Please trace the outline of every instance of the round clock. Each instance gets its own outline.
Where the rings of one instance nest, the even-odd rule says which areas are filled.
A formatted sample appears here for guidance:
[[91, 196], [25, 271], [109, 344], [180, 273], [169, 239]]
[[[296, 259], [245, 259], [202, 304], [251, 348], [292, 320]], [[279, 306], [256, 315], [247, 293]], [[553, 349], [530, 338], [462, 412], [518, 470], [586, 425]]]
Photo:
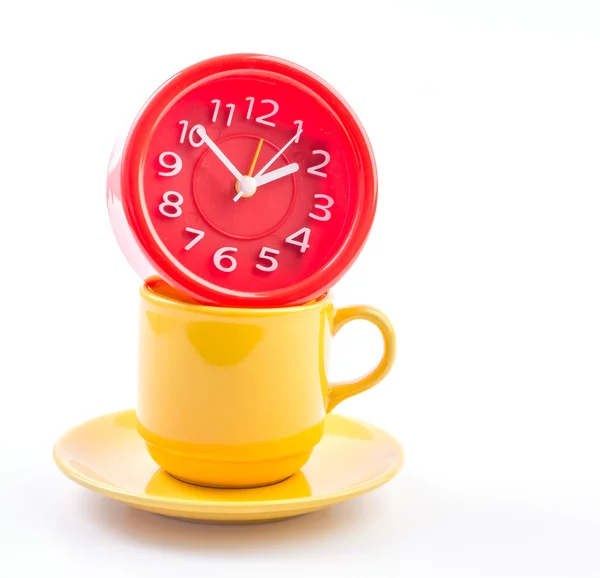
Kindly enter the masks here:
[[310, 71], [282, 59], [252, 54], [213, 57], [182, 70], [158, 89], [141, 110], [122, 145], [113, 152], [108, 179], [108, 203], [112, 224], [123, 251], [143, 277], [155, 272], [197, 301], [224, 305], [257, 307], [300, 304], [320, 296], [338, 280], [357, 257], [370, 231], [376, 206], [377, 182], [375, 162], [367, 135], [353, 111], [337, 92]]

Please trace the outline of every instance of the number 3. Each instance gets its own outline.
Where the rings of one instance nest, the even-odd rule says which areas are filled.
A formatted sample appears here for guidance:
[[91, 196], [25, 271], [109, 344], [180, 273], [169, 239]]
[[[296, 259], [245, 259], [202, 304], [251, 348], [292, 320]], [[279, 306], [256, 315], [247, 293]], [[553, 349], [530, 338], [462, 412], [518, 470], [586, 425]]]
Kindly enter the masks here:
[[323, 194], [315, 194], [314, 197], [316, 199], [322, 198], [327, 200], [327, 204], [323, 205], [319, 204], [315, 204], [314, 207], [315, 209], [319, 209], [323, 211], [322, 217], [313, 213], [309, 213], [309, 217], [321, 221], [328, 221], [331, 217], [331, 213], [328, 209], [332, 207], [334, 203], [333, 199], [327, 195]]

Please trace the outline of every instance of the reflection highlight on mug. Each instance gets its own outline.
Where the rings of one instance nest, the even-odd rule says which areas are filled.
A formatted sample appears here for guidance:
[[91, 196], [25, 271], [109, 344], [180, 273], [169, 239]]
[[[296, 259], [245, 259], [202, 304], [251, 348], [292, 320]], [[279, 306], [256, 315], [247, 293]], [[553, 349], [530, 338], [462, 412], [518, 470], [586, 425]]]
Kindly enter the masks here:
[[[178, 299], [164, 281], [153, 277], [141, 288], [141, 301], [137, 427], [153, 460], [176, 479], [204, 486], [227, 488], [246, 488], [277, 483], [300, 471], [323, 436], [326, 415], [339, 403], [374, 386], [387, 374], [395, 358], [395, 339], [393, 329], [384, 314], [370, 306], [335, 308], [331, 296], [327, 295], [304, 305], [276, 308], [231, 308], [190, 303]], [[384, 339], [384, 354], [377, 366], [364, 377], [342, 383], [329, 383], [327, 376], [331, 340], [340, 328], [354, 320], [366, 320], [376, 325]]]

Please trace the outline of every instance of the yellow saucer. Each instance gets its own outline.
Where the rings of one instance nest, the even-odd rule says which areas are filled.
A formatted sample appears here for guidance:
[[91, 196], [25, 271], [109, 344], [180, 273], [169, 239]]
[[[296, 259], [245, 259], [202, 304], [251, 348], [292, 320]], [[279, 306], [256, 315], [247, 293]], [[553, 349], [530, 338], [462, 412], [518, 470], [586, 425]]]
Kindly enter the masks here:
[[402, 466], [404, 457], [402, 447], [391, 435], [366, 423], [336, 414], [327, 415], [325, 436], [316, 447], [309, 461], [300, 472], [280, 483], [264, 487], [248, 489], [219, 489], [196, 486], [175, 479], [158, 467], [147, 453], [144, 442], [135, 429], [135, 410], [128, 410], [99, 417], [75, 427], [58, 440], [54, 448], [54, 459], [63, 473], [82, 486], [140, 509], [167, 516], [200, 521], [240, 523], [278, 520], [316, 511], [375, 489], [392, 479]]

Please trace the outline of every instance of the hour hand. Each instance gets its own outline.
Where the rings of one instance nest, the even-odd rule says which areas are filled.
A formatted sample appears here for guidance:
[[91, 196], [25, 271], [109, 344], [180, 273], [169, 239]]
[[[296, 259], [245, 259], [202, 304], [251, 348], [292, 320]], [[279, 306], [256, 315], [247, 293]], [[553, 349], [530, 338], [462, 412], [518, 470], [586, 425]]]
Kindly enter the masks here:
[[202, 125], [198, 125], [197, 132], [211, 150], [227, 168], [230, 172], [238, 181], [242, 180], [243, 176], [231, 162], [210, 138], [207, 134], [206, 129]]
[[292, 163], [280, 168], [261, 175], [257, 175], [254, 180], [255, 180], [257, 186], [260, 186], [291, 174], [299, 170], [299, 166], [297, 163]]

